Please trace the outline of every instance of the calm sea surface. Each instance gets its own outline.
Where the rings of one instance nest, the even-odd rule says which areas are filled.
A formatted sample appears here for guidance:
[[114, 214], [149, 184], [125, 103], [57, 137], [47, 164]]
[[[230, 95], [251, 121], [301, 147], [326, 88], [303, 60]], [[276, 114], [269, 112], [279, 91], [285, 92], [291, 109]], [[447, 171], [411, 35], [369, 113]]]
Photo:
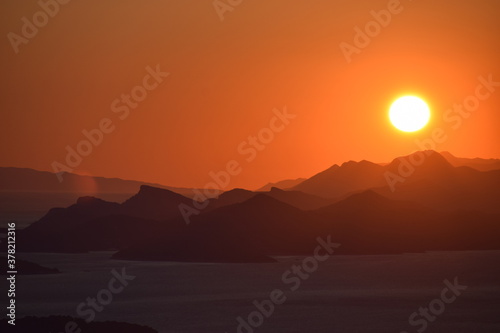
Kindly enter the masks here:
[[18, 254], [18, 257], [61, 270], [63, 274], [18, 276], [17, 289], [18, 317], [29, 315], [44, 316], [58, 314], [77, 316], [76, 307], [90, 297], [96, 297], [97, 293], [108, 285], [112, 269], [120, 270], [125, 266], [127, 273], [136, 277], [121, 293], [114, 295], [112, 302], [95, 315], [97, 321], [109, 320], [124, 321], [151, 326], [161, 332], [237, 332], [237, 317], [247, 318], [256, 309], [252, 302], [269, 299], [269, 293], [276, 288], [282, 290], [287, 299], [283, 304], [275, 306], [274, 312], [253, 332], [295, 332], [300, 333], [353, 332], [415, 332], [422, 326], [411, 326], [408, 321], [409, 316], [421, 307], [428, 307], [431, 301], [440, 297], [446, 279], [453, 281], [456, 276], [460, 284], [468, 287], [455, 301], [447, 305], [442, 314], [429, 324], [425, 332], [465, 332], [500, 333], [500, 251], [485, 252], [444, 252], [420, 254], [363, 256], [333, 256], [325, 262], [319, 263], [318, 269], [309, 274], [295, 291], [290, 290], [293, 284], [283, 282], [282, 275], [294, 265], [301, 263], [301, 258], [284, 257], [276, 264], [194, 264], [159, 262], [138, 262], [109, 260], [111, 253], [69, 254]]

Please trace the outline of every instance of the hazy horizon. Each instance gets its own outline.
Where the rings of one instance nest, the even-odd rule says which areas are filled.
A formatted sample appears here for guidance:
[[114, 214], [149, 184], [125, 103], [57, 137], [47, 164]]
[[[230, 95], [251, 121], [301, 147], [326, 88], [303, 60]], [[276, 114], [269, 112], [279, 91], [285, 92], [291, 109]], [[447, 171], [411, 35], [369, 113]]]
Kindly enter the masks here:
[[[310, 175], [305, 175], [301, 176], [293, 177], [289, 179], [280, 179], [268, 180], [267, 182], [256, 184], [248, 188], [235, 186], [236, 187], [221, 188], [223, 191], [240, 188], [243, 188], [251, 190], [257, 190], [267, 185], [284, 181], [306, 179], [335, 165], [341, 165], [348, 162], [353, 162], [352, 160], [337, 163], [333, 163], [322, 169], [317, 171]], [[110, 176], [109, 177], [101, 175], [91, 175], [87, 173], [81, 173], [77, 171], [79, 170], [75, 170], [70, 173], [81, 176], [98, 177], [100, 178], [117, 179], [128, 181], [133, 181], [146, 183], [150, 183], [159, 185], [164, 186], [189, 189], [190, 188], [203, 188], [206, 184], [206, 183], [191, 187], [180, 184], [166, 184], [158, 183], [147, 181], [143, 179], [132, 179], [122, 178]], [[478, 156], [472, 156], [468, 157], [462, 156], [456, 156], [450, 152], [446, 152], [451, 154], [455, 157], [463, 159], [481, 159], [495, 161], [499, 161], [500, 163], [500, 158], [482, 158]], [[31, 169], [37, 171], [47, 172], [54, 173], [53, 170], [40, 170], [27, 167], [5, 166], [0, 166], [6, 168], [16, 168]], [[378, 161], [368, 161], [375, 164], [384, 165], [388, 164], [400, 156], [398, 156], [391, 160], [382, 162]], [[354, 161], [355, 162], [359, 162], [365, 160], [365, 159]], [[440, 154], [444, 152], [439, 152]]]

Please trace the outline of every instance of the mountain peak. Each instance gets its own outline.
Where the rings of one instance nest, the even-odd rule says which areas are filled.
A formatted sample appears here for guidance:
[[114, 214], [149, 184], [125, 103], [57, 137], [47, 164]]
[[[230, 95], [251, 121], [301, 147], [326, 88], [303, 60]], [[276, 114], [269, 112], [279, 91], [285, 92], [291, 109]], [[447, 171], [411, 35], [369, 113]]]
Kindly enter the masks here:
[[146, 185], [141, 185], [139, 192], [127, 200], [122, 204], [125, 206], [132, 206], [136, 205], [141, 206], [145, 205], [148, 206], [154, 203], [158, 205], [165, 204], [170, 205], [174, 205], [181, 202], [191, 202], [191, 200], [175, 192], [166, 189], [154, 187]]
[[[442, 170], [448, 171], [452, 169], [453, 167], [448, 161], [447, 159], [437, 152], [432, 150], [426, 150], [428, 151], [423, 151], [426, 157], [424, 161], [420, 167], [424, 168], [426, 167], [436, 169], [438, 168]], [[417, 152], [413, 154], [411, 155], [415, 155], [419, 153]]]
[[234, 189], [224, 192], [217, 198], [218, 203], [219, 202], [225, 202], [226, 205], [228, 203], [226, 202], [234, 203], [241, 202], [248, 199], [249, 198], [254, 195], [254, 192], [245, 189], [239, 188], [234, 188]]
[[221, 196], [225, 194], [237, 194], [252, 193], [252, 191], [241, 188], [234, 188], [221, 194]]
[[357, 204], [367, 204], [371, 205], [376, 204], [387, 203], [391, 201], [391, 200], [379, 194], [372, 190], [367, 190], [362, 192], [354, 194], [351, 196], [340, 202], [343, 203], [353, 202]]
[[377, 165], [367, 160], [356, 161], [350, 160], [350, 161], [342, 163], [340, 167], [343, 168], [364, 167], [366, 166]]
[[447, 151], [441, 151], [443, 152], [439, 152], [439, 154], [446, 158], [457, 158], [454, 155]]
[[289, 189], [295, 187], [307, 179], [305, 178], [298, 178], [296, 179], [288, 179], [284, 180], [274, 183], [269, 183], [262, 187], [257, 190], [258, 191], [265, 192], [270, 191], [272, 187], [274, 187], [282, 189]]
[[152, 191], [162, 190], [159, 188], [147, 185], [141, 185], [140, 188], [139, 192]]
[[141, 184], [139, 192], [135, 195], [138, 196], [147, 196], [145, 197], [154, 196], [160, 196], [164, 197], [165, 196], [180, 197], [181, 195], [175, 192], [165, 189], [157, 187], [155, 187], [147, 185], [142, 185]]
[[367, 190], [362, 192], [356, 193], [350, 196], [343, 200], [328, 206], [319, 209], [319, 211], [324, 212], [329, 212], [338, 210], [343, 211], [362, 211], [378, 209], [387, 210], [391, 210], [402, 205], [407, 205], [407, 203], [402, 201], [395, 201], [388, 198], [372, 190]]
[[433, 150], [426, 150], [424, 151], [417, 151], [411, 154], [404, 156], [399, 157], [393, 160], [388, 166], [388, 170], [397, 170], [400, 166], [403, 160], [404, 161], [409, 164], [414, 166], [420, 172], [424, 171], [426, 172], [431, 170], [434, 171], [450, 171], [453, 167], [444, 156], [437, 152]]
[[348, 167], [353, 166], [357, 164], [358, 163], [352, 160], [345, 162], [341, 164], [341, 167]]
[[87, 206], [91, 205], [98, 204], [106, 203], [106, 201], [92, 196], [84, 196], [78, 198], [76, 204], [79, 205], [83, 205]]

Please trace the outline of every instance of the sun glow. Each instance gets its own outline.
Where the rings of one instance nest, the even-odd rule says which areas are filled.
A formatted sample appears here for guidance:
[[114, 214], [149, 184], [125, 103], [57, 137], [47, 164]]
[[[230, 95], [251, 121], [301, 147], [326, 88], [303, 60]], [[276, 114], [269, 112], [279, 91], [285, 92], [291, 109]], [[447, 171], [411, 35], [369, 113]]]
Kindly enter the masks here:
[[428, 122], [430, 118], [430, 110], [427, 104], [421, 99], [414, 96], [405, 96], [397, 99], [390, 107], [389, 116], [391, 123], [398, 129], [405, 132], [413, 132], [422, 129]]

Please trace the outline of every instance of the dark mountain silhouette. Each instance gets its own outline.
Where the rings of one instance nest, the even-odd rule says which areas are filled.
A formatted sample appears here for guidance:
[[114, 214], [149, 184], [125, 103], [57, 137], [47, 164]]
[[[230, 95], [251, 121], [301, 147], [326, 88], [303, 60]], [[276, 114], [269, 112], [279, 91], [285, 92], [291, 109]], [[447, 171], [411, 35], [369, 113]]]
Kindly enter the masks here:
[[238, 257], [244, 256], [250, 262], [249, 255], [243, 251], [251, 249], [252, 255], [308, 255], [315, 247], [317, 237], [325, 237], [330, 234], [333, 241], [342, 245], [337, 252], [347, 254], [369, 254], [419, 252], [433, 250], [476, 250], [499, 249], [500, 245], [497, 240], [500, 235], [499, 215], [494, 215], [470, 211], [450, 212], [440, 212], [412, 202], [391, 200], [370, 190], [353, 195], [344, 200], [311, 212], [305, 212], [268, 196], [264, 194], [259, 194], [244, 202], [220, 208], [193, 218], [192, 224], [179, 234], [165, 233], [158, 234], [155, 238], [139, 243], [117, 253], [114, 258], [121, 259], [144, 260], [205, 261], [237, 261], [227, 257], [234, 250]]
[[287, 191], [274, 187], [270, 191], [265, 193], [267, 195], [273, 198], [303, 210], [313, 210], [331, 204], [333, 200], [309, 194], [299, 191], [293, 191], [291, 190]]
[[303, 182], [307, 178], [298, 178], [296, 179], [290, 179], [284, 180], [274, 183], [269, 183], [262, 187], [257, 190], [259, 192], [267, 192], [271, 190], [273, 188], [278, 188], [284, 190], [290, 189], [294, 187]]
[[119, 203], [109, 202], [93, 197], [80, 197], [75, 204], [67, 208], [52, 208], [45, 216], [22, 231], [24, 234], [40, 232], [46, 231], [48, 229], [54, 229], [55, 232], [58, 229], [69, 228], [94, 218], [116, 214], [119, 214], [121, 207]]
[[448, 213], [436, 211], [411, 202], [390, 200], [372, 191], [365, 191], [334, 204], [315, 211], [329, 221], [329, 231], [334, 239], [343, 245], [338, 249], [338, 253], [361, 254], [417, 252], [437, 250], [474, 250], [499, 249], [500, 225], [500, 215], [491, 215], [483, 213], [464, 211]]
[[[450, 211], [460, 209], [482, 211], [492, 213], [500, 213], [498, 202], [500, 195], [500, 170], [483, 172], [467, 167], [454, 167], [442, 156], [435, 152], [430, 152], [422, 164], [415, 167], [414, 172], [401, 183], [397, 184], [394, 191], [385, 186], [375, 190], [379, 193], [393, 199], [413, 201], [438, 210]], [[393, 173], [397, 173], [399, 162], [395, 160], [386, 168]], [[410, 159], [411, 155], [404, 158]]]
[[193, 200], [171, 191], [165, 189], [157, 188], [145, 185], [142, 185], [139, 192], [124, 202], [121, 206], [121, 212], [127, 215], [156, 220], [167, 220], [179, 216], [180, 212], [179, 207], [180, 204], [193, 205]]
[[194, 228], [192, 229], [187, 229], [174, 233], [163, 233], [161, 237], [157, 236], [141, 241], [136, 244], [113, 255], [114, 259], [136, 260], [147, 261], [167, 261], [190, 262], [231, 263], [251, 263], [274, 262], [275, 260], [254, 249], [250, 244], [241, 240], [239, 236], [229, 237], [223, 237], [214, 232], [205, 233], [202, 229]]
[[[395, 253], [434, 250], [498, 249], [499, 224], [500, 170], [483, 172], [467, 167], [454, 167], [441, 155], [431, 150], [401, 157], [384, 166], [365, 161], [349, 162], [331, 168], [298, 185], [314, 192], [344, 194], [341, 199], [329, 199], [295, 190], [289, 192], [273, 187], [269, 192], [259, 193], [238, 188], [224, 193], [217, 199], [211, 199], [208, 207], [192, 217], [188, 226], [180, 214], [179, 205], [193, 205], [193, 200], [168, 190], [142, 185], [139, 192], [121, 204], [90, 197], [79, 198], [77, 203], [67, 208], [54, 208], [45, 216], [24, 230], [18, 232], [19, 248], [24, 251], [72, 252], [117, 249], [116, 259], [185, 261], [194, 262], [266, 262], [274, 255], [309, 255], [316, 246], [318, 237], [330, 235], [334, 241], [342, 244], [342, 253]], [[392, 190], [386, 183], [387, 172], [402, 178]]]
[[420, 151], [409, 155], [396, 158], [384, 168], [384, 175], [388, 172], [405, 178], [404, 183], [410, 183], [424, 179], [428, 179], [452, 182], [456, 180], [456, 178], [452, 176], [454, 168], [445, 158], [435, 151]]
[[444, 151], [439, 153], [451, 164], [456, 167], [462, 166], [466, 166], [475, 169], [479, 171], [485, 171], [500, 170], [500, 159], [493, 159], [471, 158], [462, 158], [456, 157], [449, 152]]
[[[142, 186], [138, 194], [121, 204], [109, 202], [91, 197], [83, 197], [78, 199], [77, 203], [67, 208], [54, 208], [44, 217], [19, 233], [18, 240], [23, 251], [63, 252], [78, 252], [96, 250], [123, 249], [134, 243], [139, 242], [158, 233], [171, 235], [170, 241], [176, 241], [188, 237], [185, 233], [186, 225], [180, 215], [179, 204], [192, 205], [192, 200], [167, 190], [146, 186]], [[241, 221], [250, 222], [249, 218], [258, 212], [255, 220], [265, 224], [267, 229], [277, 223], [283, 223], [283, 219], [295, 221], [293, 225], [298, 226], [297, 219], [307, 221], [310, 216], [296, 208], [267, 196], [244, 190], [235, 190], [223, 193], [215, 203], [221, 200], [227, 207], [235, 207], [230, 202], [245, 201], [234, 214], [225, 215], [206, 230], [199, 235], [213, 235], [214, 245], [221, 246], [220, 234], [226, 234], [228, 240], [233, 239], [231, 228], [238, 225], [247, 228]], [[295, 204], [301, 204], [310, 208], [328, 204], [327, 200], [298, 192], [288, 192], [275, 189], [268, 193], [284, 200], [296, 201]], [[214, 208], [211, 214], [208, 208], [201, 217], [194, 216], [189, 237], [195, 237], [201, 221], [218, 219], [213, 217], [224, 213]], [[252, 260], [264, 261], [263, 257], [250, 258], [259, 252], [247, 253], [243, 251], [239, 254], [233, 251], [233, 260], [245, 261]], [[233, 219], [239, 222], [224, 230], [220, 221], [227, 221]], [[273, 227], [276, 237], [280, 237], [281, 229], [288, 228], [286, 223]], [[211, 259], [230, 260], [221, 256], [214, 247]], [[247, 208], [260, 200], [264, 200], [263, 207]], [[208, 256], [209, 244], [205, 244], [204, 250]], [[208, 257], [195, 259], [205, 261]], [[234, 229], [235, 234], [242, 231]], [[197, 238], [198, 243], [203, 243]], [[244, 200], [250, 196], [250, 200]], [[233, 208], [227, 209], [233, 212]]]
[[78, 218], [71, 215], [62, 213], [61, 215], [44, 218], [18, 233], [19, 252], [85, 252], [90, 251], [118, 249], [128, 246], [132, 242], [150, 236], [157, 228], [158, 221], [154, 221], [121, 215], [115, 215], [101, 216], [93, 218]]
[[21, 251], [78, 252], [94, 250], [117, 249], [123, 248], [138, 240], [151, 236], [160, 228], [170, 231], [185, 227], [184, 223], [170, 224], [161, 223], [162, 221], [181, 216], [179, 205], [183, 203], [192, 204], [192, 200], [170, 191], [143, 185], [137, 194], [122, 204], [114, 203], [91, 197], [83, 197], [78, 199], [77, 203], [67, 208], [55, 208], [42, 218], [25, 229], [18, 232], [18, 239]]
[[238, 203], [241, 203], [255, 196], [260, 193], [264, 193], [268, 196], [295, 207], [304, 210], [310, 210], [325, 206], [332, 203], [332, 200], [309, 194], [298, 191], [287, 191], [274, 187], [266, 192], [254, 192], [242, 189], [235, 189], [222, 193], [218, 199], [210, 199], [210, 204], [206, 210], [210, 210]]
[[221, 236], [243, 238], [254, 244], [255, 248], [271, 255], [297, 253], [304, 253], [312, 250], [311, 243], [316, 241], [322, 220], [312, 213], [303, 211], [297, 208], [261, 193], [242, 203], [220, 208], [211, 212], [194, 217], [192, 227], [201, 229], [208, 233], [214, 233]]
[[256, 192], [238, 188], [233, 189], [223, 193], [216, 199], [209, 199], [210, 204], [208, 205], [206, 211], [211, 210], [230, 205], [243, 202], [249, 199], [257, 194]]
[[[363, 161], [357, 162], [351, 161], [344, 163], [340, 166], [336, 165], [308, 179], [297, 186], [293, 189], [308, 193], [333, 198], [340, 198], [346, 195], [372, 188], [389, 186], [386, 179], [386, 173], [389, 172], [399, 176], [402, 161], [418, 160], [417, 158], [413, 159], [413, 157], [423, 155], [422, 164], [414, 168], [414, 172], [409, 176], [405, 177], [405, 181], [413, 181], [424, 178], [443, 177], [447, 177], [447, 173], [454, 167], [436, 152], [430, 151], [425, 152], [417, 152], [407, 156], [403, 156], [395, 159], [390, 163], [384, 166], [367, 161]], [[406, 172], [406, 167], [401, 169]]]
[[236, 254], [248, 261], [255, 257], [262, 261], [265, 255], [277, 255], [310, 254], [315, 247], [316, 239], [324, 228], [322, 219], [314, 213], [306, 212], [279, 201], [264, 194], [258, 194], [245, 202], [223, 207], [194, 217], [190, 226], [179, 235], [165, 233], [145, 242], [139, 243], [128, 249], [118, 252], [114, 257], [120, 259], [200, 261], [228, 261], [227, 257]]
[[315, 211], [320, 212], [327, 212], [332, 210], [339, 211], [353, 211], [362, 208], [365, 210], [369, 210], [374, 208], [381, 209], [393, 209], [397, 206], [402, 207], [418, 207], [415, 203], [411, 202], [395, 201], [387, 198], [379, 194], [372, 190], [367, 190], [362, 192], [354, 194], [342, 200], [330, 205], [320, 208]]
[[21, 168], [0, 167], [0, 222], [18, 221], [18, 228], [22, 228], [39, 219], [47, 213], [52, 207], [66, 207], [72, 204], [81, 196], [94, 196], [108, 201], [121, 202], [129, 198], [139, 190], [141, 185], [147, 185], [167, 189], [191, 198], [194, 194], [193, 189], [172, 187], [136, 181], [99, 177], [84, 176], [68, 173], [64, 174], [62, 183], [59, 181], [54, 173]]
[[374, 163], [366, 161], [357, 162], [349, 161], [340, 166], [335, 165], [325, 171], [321, 172], [297, 185], [292, 189], [307, 193], [329, 198], [335, 198], [340, 197], [348, 193], [375, 187], [383, 186], [385, 182], [383, 175], [385, 170], [384, 167]]
[[[354, 194], [369, 189], [373, 189], [378, 193], [390, 198], [395, 199], [419, 202], [433, 208], [445, 210], [462, 209], [475, 209], [487, 212], [500, 212], [497, 202], [500, 195], [500, 171], [496, 170], [486, 172], [482, 172], [466, 167], [454, 167], [442, 156], [438, 153], [433, 151], [422, 151], [406, 156], [399, 157], [387, 165], [383, 166], [364, 161], [344, 163], [341, 167], [336, 165], [325, 171], [314, 176], [297, 186], [296, 189], [309, 193], [331, 197], [336, 197], [338, 201]], [[388, 178], [400, 177], [393, 184], [393, 188], [389, 187]]]

